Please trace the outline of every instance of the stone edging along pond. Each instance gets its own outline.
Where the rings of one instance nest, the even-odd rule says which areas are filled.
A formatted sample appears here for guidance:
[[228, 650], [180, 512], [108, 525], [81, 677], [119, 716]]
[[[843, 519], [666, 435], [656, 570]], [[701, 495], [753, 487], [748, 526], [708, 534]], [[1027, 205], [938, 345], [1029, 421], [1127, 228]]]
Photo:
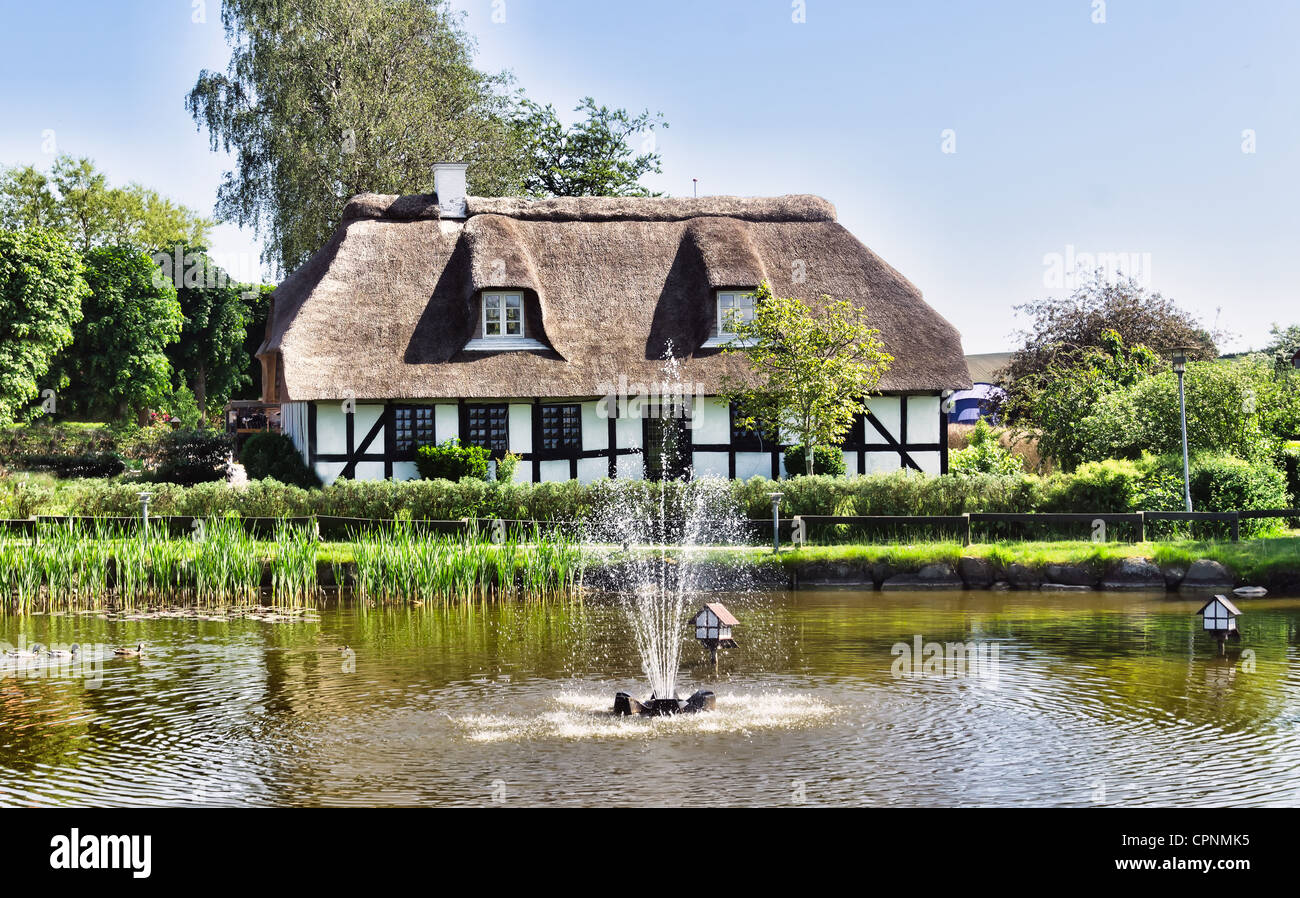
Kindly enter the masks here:
[[1294, 568], [1271, 569], [1250, 583], [1217, 560], [1201, 559], [1188, 563], [1159, 563], [1153, 559], [1134, 556], [1106, 562], [1049, 563], [1038, 565], [1013, 563], [1005, 565], [985, 557], [960, 557], [956, 563], [936, 562], [905, 570], [887, 562], [819, 561], [793, 562], [785, 565], [793, 588], [818, 585], [858, 585], [886, 591], [959, 589], [1073, 591], [1103, 590], [1132, 591], [1226, 591], [1243, 585], [1261, 586], [1286, 594], [1300, 594], [1300, 558]]
[[[1300, 541], [1285, 540], [1286, 546], [1264, 551], [1243, 543], [1235, 550], [1224, 550], [1221, 560], [1204, 556], [1215, 554], [1215, 546], [1203, 544], [1180, 560], [1164, 561], [1142, 555], [1052, 559], [1052, 553], [1018, 561], [966, 554], [922, 551], [905, 560], [890, 559], [888, 548], [859, 556], [855, 547], [843, 547], [849, 551], [785, 550], [779, 555], [760, 549], [709, 549], [693, 562], [696, 589], [724, 592], [748, 586], [795, 589], [822, 586], [850, 586], [889, 591], [916, 590], [1009, 590], [1082, 591], [1092, 590], [1194, 592], [1227, 591], [1239, 586], [1262, 586], [1279, 595], [1300, 595]], [[587, 557], [583, 574], [584, 585], [599, 590], [618, 590], [628, 582], [630, 559], [621, 552], [596, 550]], [[355, 564], [346, 559], [336, 569], [324, 561], [317, 563], [317, 579], [321, 586], [335, 586], [336, 571], [350, 585], [355, 575]], [[669, 552], [668, 564], [676, 566], [681, 560], [679, 552]], [[1242, 560], [1247, 576], [1234, 569], [1235, 560]], [[269, 582], [269, 569], [262, 578]]]

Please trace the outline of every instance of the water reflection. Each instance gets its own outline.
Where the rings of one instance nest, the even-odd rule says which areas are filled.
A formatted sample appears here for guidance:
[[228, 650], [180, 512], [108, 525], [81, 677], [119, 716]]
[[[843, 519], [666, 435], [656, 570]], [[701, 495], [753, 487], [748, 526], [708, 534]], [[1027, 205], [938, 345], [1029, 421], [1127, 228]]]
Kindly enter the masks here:
[[[104, 653], [96, 688], [79, 679], [17, 677], [0, 668], [0, 803], [11, 805], [90, 804], [314, 805], [377, 804], [787, 804], [793, 802], [897, 805], [1048, 804], [1077, 805], [1300, 804], [1300, 599], [1246, 602], [1242, 643], [1224, 657], [1200, 631], [1195, 602], [1129, 595], [1002, 593], [907, 594], [806, 591], [724, 598], [743, 625], [716, 675], [696, 645], [685, 646], [684, 689], [707, 685], [719, 693], [717, 713], [665, 720], [617, 719], [606, 714], [615, 690], [645, 691], [640, 664], [618, 605], [602, 602], [378, 608], [344, 602], [301, 620], [166, 618], [130, 620], [99, 614], [0, 617], [0, 636], [10, 644], [79, 644]], [[893, 645], [977, 643], [996, 645], [997, 677], [893, 677]], [[141, 660], [112, 658], [111, 647], [143, 641], [150, 650]], [[693, 774], [710, 769], [707, 789]]]

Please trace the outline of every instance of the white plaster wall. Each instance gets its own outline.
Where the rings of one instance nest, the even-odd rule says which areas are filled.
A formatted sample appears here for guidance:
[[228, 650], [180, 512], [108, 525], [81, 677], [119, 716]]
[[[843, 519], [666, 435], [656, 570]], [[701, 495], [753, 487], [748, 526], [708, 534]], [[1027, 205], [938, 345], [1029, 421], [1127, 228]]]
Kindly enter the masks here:
[[[908, 443], [935, 443], [940, 442], [939, 397], [935, 396], [914, 395], [908, 397], [908, 406], [907, 429]], [[918, 458], [918, 464], [922, 464]]]
[[323, 484], [327, 486], [334, 482], [345, 466], [343, 462], [317, 462], [315, 466], [316, 473], [321, 479]]
[[393, 464], [393, 479], [397, 481], [410, 480], [419, 478], [419, 474], [415, 462], [411, 461], [395, 461]]
[[603, 450], [608, 448], [608, 418], [598, 414], [599, 401], [590, 401], [581, 404], [582, 419], [582, 450]]
[[[868, 406], [871, 412], [894, 438], [898, 438], [901, 428], [900, 402], [899, 397], [886, 397], [873, 397], [869, 399]], [[866, 423], [864, 442], [869, 445], [880, 444], [888, 444], [885, 439], [871, 423]]]
[[898, 470], [902, 467], [901, 458], [897, 452], [891, 451], [886, 452], [880, 451], [866, 451], [865, 456], [865, 465], [863, 473], [868, 474], [880, 472], [890, 472]]
[[730, 423], [729, 406], [725, 401], [712, 397], [695, 397], [693, 406], [694, 426], [692, 433], [692, 444], [730, 444]]
[[619, 455], [616, 460], [616, 475], [618, 479], [639, 480], [644, 479], [644, 458], [641, 453], [626, 455]]
[[341, 403], [329, 401], [316, 403], [316, 454], [340, 454], [346, 452], [346, 418], [341, 409]]
[[458, 406], [454, 404], [440, 404], [435, 406], [435, 441], [440, 444], [459, 437], [459, 413]]
[[584, 458], [578, 460], [577, 466], [578, 480], [583, 483], [591, 483], [608, 478], [608, 460], [604, 458]]
[[[540, 477], [542, 481], [564, 481], [569, 480], [569, 462], [565, 460], [545, 460], [540, 463]], [[521, 463], [520, 468], [527, 466], [531, 468], [531, 463]]]
[[693, 452], [693, 477], [697, 479], [712, 476], [727, 478], [729, 466], [728, 461], [728, 454], [724, 452]]
[[508, 445], [511, 452], [518, 453], [531, 453], [533, 449], [532, 428], [532, 404], [523, 404], [513, 403], [508, 406]]
[[619, 418], [616, 422], [616, 434], [617, 448], [641, 448], [643, 436], [642, 421], [637, 418]]
[[384, 462], [359, 462], [356, 466], [355, 479], [360, 480], [384, 480]]
[[914, 452], [908, 453], [925, 474], [938, 475], [941, 471], [941, 456], [939, 452]]
[[857, 462], [857, 451], [845, 451], [843, 454], [846, 470], [846, 475], [851, 476], [861, 473], [858, 469]]
[[[358, 449], [372, 426], [383, 416], [384, 405], [368, 404], [358, 404], [355, 409], [354, 420], [354, 446]], [[367, 454], [372, 453], [378, 453], [382, 454], [385, 443], [385, 428], [381, 428], [367, 450]]]
[[[771, 477], [771, 454], [763, 452], [737, 452], [736, 457], [736, 480], [747, 480], [755, 476]], [[722, 476], [726, 476], [725, 464]]]

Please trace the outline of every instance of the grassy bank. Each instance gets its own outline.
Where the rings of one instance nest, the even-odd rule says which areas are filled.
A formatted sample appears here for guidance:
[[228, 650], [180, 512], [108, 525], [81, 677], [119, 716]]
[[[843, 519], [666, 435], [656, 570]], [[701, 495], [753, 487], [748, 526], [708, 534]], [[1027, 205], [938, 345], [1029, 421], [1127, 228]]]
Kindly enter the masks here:
[[1136, 543], [1094, 543], [1081, 541], [1015, 542], [963, 545], [956, 542], [939, 542], [904, 545], [827, 545], [783, 550], [778, 557], [768, 548], [731, 548], [707, 550], [704, 554], [712, 563], [779, 566], [792, 571], [811, 564], [888, 564], [900, 571], [916, 571], [929, 564], [956, 564], [963, 558], [984, 558], [1004, 568], [1014, 565], [1040, 569], [1052, 565], [1109, 565], [1127, 558], [1147, 558], [1159, 565], [1188, 565], [1202, 559], [1217, 561], [1245, 580], [1263, 580], [1285, 575], [1300, 577], [1300, 535], [1237, 542], [1182, 540]]
[[[126, 605], [153, 601], [246, 602], [269, 596], [274, 602], [309, 603], [321, 595], [322, 586], [346, 586], [362, 597], [383, 601], [463, 601], [502, 598], [538, 599], [578, 594], [586, 572], [609, 574], [604, 584], [620, 582], [616, 572], [636, 556], [659, 555], [658, 549], [584, 545], [560, 535], [510, 534], [499, 545], [484, 537], [429, 536], [404, 528], [343, 542], [320, 542], [308, 528], [280, 525], [274, 540], [254, 540], [235, 522], [213, 522], [194, 539], [151, 537], [101, 526], [92, 531], [53, 526], [39, 530], [35, 537], [0, 537], [0, 605], [20, 610]], [[963, 545], [953, 542], [876, 545], [841, 544], [782, 550], [745, 546], [691, 549], [693, 559], [722, 568], [743, 568], [770, 582], [807, 579], [874, 580], [917, 572], [930, 565], [943, 565], [956, 572], [969, 558], [988, 562], [992, 580], [1008, 579], [1008, 571], [1042, 571], [1053, 565], [1105, 571], [1127, 558], [1148, 559], [1166, 571], [1207, 559], [1222, 563], [1239, 582], [1280, 585], [1285, 592], [1300, 588], [1300, 535], [1238, 542], [1175, 540], [1145, 543], [1023, 542]], [[670, 548], [668, 555], [679, 561], [685, 550]], [[1013, 586], [1035, 582], [1032, 574]]]

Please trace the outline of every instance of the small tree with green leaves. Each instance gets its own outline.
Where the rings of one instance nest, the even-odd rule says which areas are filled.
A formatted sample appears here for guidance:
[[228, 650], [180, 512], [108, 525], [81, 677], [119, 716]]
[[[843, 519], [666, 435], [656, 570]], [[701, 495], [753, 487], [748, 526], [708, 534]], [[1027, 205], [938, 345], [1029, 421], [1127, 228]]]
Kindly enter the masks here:
[[47, 375], [58, 353], [72, 343], [75, 329], [82, 318], [82, 300], [89, 292], [80, 258], [65, 238], [53, 230], [33, 229], [15, 232], [0, 230], [0, 403], [0, 425], [25, 417], [27, 404], [38, 396], [41, 385], [48, 382], [51, 387], [61, 386], [57, 379], [49, 380]]
[[840, 444], [855, 415], [866, 411], [866, 397], [873, 392], [894, 357], [885, 351], [878, 331], [868, 326], [865, 311], [849, 302], [823, 295], [819, 302], [808, 303], [800, 299], [775, 297], [765, 282], [755, 292], [753, 321], [732, 320], [731, 329], [737, 335], [723, 347], [726, 354], [745, 356], [752, 368], [747, 377], [724, 376], [721, 394], [736, 405], [737, 425], [749, 429], [761, 429], [775, 423], [805, 449], [806, 474], [812, 475], [816, 447]]

